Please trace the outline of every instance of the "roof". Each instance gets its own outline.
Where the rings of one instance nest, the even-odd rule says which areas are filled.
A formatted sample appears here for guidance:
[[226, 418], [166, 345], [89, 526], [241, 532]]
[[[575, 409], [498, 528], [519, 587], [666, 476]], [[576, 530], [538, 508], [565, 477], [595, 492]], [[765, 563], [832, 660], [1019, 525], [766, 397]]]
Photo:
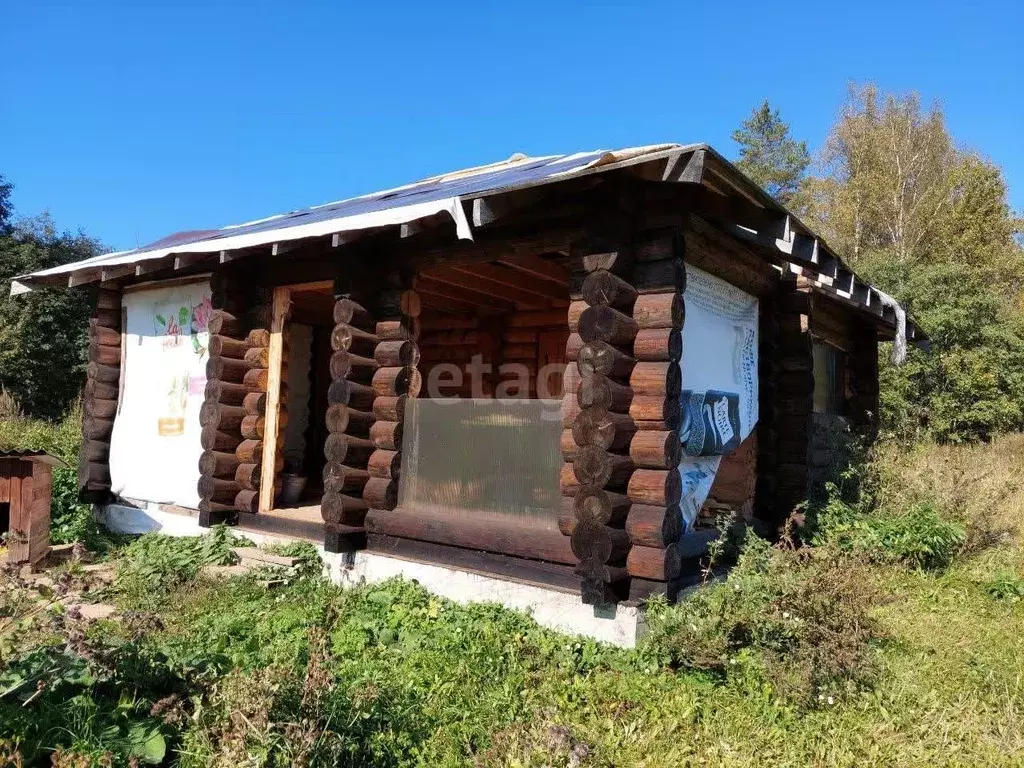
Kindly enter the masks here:
[[643, 156], [679, 145], [656, 145], [615, 151], [597, 151], [539, 157], [517, 154], [504, 161], [429, 178], [404, 186], [213, 230], [196, 230], [176, 233], [139, 248], [111, 253], [17, 277], [11, 291], [15, 295], [52, 277], [138, 264], [176, 254], [209, 254], [326, 235], [341, 235], [409, 223], [443, 214], [453, 223], [459, 239], [473, 240], [472, 231], [461, 202], [485, 195], [569, 178], [589, 169], [609, 166], [624, 160]]
[[0, 450], [0, 460], [11, 459], [43, 463], [48, 464], [52, 466], [67, 467], [66, 463], [62, 460], [52, 455], [45, 451], [37, 450]]
[[[243, 252], [267, 246], [274, 257], [289, 249], [293, 241], [330, 236], [336, 246], [368, 233], [396, 226], [413, 231], [430, 226], [453, 226], [458, 239], [473, 241], [473, 229], [487, 221], [487, 201], [491, 198], [587, 175], [631, 167], [653, 170], [655, 180], [688, 183], [712, 194], [709, 201], [723, 210], [720, 222], [735, 236], [766, 250], [776, 261], [787, 262], [812, 278], [817, 289], [867, 310], [895, 329], [900, 319], [887, 296], [861, 280], [803, 223], [706, 144], [660, 144], [613, 150], [601, 150], [537, 157], [516, 154], [504, 161], [432, 177], [408, 185], [218, 229], [181, 231], [139, 248], [107, 254], [17, 277], [11, 283], [11, 295], [27, 292], [40, 285], [72, 285], [137, 276], [171, 265], [176, 269], [216, 255], [223, 263]], [[915, 341], [925, 337], [910, 320], [909, 337]], [[472, 205], [472, 215], [467, 215], [465, 204]]]

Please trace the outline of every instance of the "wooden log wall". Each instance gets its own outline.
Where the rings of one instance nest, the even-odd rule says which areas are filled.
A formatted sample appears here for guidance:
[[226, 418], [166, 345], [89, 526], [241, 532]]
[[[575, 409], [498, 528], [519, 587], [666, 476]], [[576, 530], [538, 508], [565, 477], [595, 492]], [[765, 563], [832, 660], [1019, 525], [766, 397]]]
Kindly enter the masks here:
[[681, 448], [678, 432], [684, 284], [683, 253], [685, 242], [677, 232], [667, 247], [651, 249], [624, 246], [584, 251], [580, 298], [573, 301], [568, 310], [569, 340], [563, 404], [563, 455], [567, 463], [562, 474], [563, 507], [559, 528], [568, 535], [578, 563], [583, 601], [591, 605], [612, 602], [628, 594], [630, 578], [665, 583], [679, 574], [680, 560], [675, 545], [681, 532], [679, 463]]
[[870, 325], [855, 325], [852, 335], [848, 366], [850, 393], [848, 403], [849, 418], [857, 430], [861, 432], [868, 441], [873, 441], [877, 435], [878, 429], [879, 398], [878, 361], [878, 330]]
[[[776, 465], [774, 475], [776, 505], [771, 518], [780, 524], [806, 498], [808, 481], [809, 443], [813, 410], [813, 393], [814, 389], [812, 343], [809, 330], [810, 290], [803, 280], [791, 275], [784, 275], [779, 287], [776, 316], [778, 325], [776, 360], [777, 372], [771, 404], [770, 422], [774, 427]], [[766, 468], [758, 467], [761, 478], [767, 475]]]
[[[235, 520], [236, 498], [240, 490], [239, 477], [244, 479], [245, 469], [235, 454], [242, 441], [242, 425], [246, 417], [245, 399], [250, 389], [243, 382], [250, 368], [247, 357], [250, 347], [246, 339], [244, 313], [250, 297], [247, 284], [235, 270], [224, 270], [211, 276], [211, 304], [213, 311], [209, 326], [207, 381], [204, 402], [200, 411], [201, 441], [203, 449], [199, 462], [199, 524], [204, 527]], [[259, 482], [258, 470], [247, 480]]]
[[[551, 347], [547, 346], [552, 334], [564, 342], [565, 328], [564, 311], [539, 311], [522, 310], [498, 314], [424, 314], [420, 319], [421, 334], [418, 340], [420, 363], [419, 367], [423, 381], [434, 381], [437, 385], [430, 395], [445, 397], [468, 397], [472, 396], [530, 398], [539, 396], [537, 376], [544, 365], [551, 360]], [[482, 391], [474, 393], [467, 369], [474, 356], [479, 356], [483, 363], [491, 366], [490, 372], [482, 375]], [[456, 366], [464, 372], [461, 385], [453, 382], [450, 376], [439, 371], [432, 377], [433, 370], [441, 365]], [[558, 380], [546, 381], [547, 393], [560, 393]], [[518, 364], [517, 369], [501, 372], [501, 365]], [[519, 374], [524, 368], [528, 375], [526, 387]], [[558, 360], [562, 359], [561, 348], [556, 350]]]
[[392, 287], [380, 293], [376, 307], [379, 319], [375, 326], [375, 344], [371, 354], [375, 365], [370, 382], [372, 400], [368, 441], [364, 449], [368, 452], [362, 460], [367, 474], [359, 499], [359, 525], [361, 530], [367, 514], [386, 514], [396, 509], [398, 502], [398, 475], [400, 470], [404, 420], [408, 399], [419, 396], [422, 379], [417, 366], [421, 357], [417, 343], [417, 319], [420, 315], [420, 301], [415, 291]]
[[[417, 340], [421, 378], [426, 383], [435, 367], [455, 365], [464, 372], [475, 355], [483, 355], [483, 362], [492, 364], [500, 346], [500, 330], [489, 319], [473, 313], [453, 314], [423, 314], [420, 319], [420, 334]], [[434, 377], [440, 386], [435, 394], [445, 397], [469, 397], [473, 395], [468, 377], [464, 376], [462, 384], [454, 383], [450, 377], [441, 373], [447, 369], [441, 368]], [[488, 396], [493, 393], [495, 378], [493, 374], [485, 377], [482, 383], [484, 393]]]
[[371, 431], [374, 427], [372, 378], [379, 367], [374, 355], [380, 341], [371, 313], [347, 291], [348, 282], [340, 279], [335, 283], [334, 326], [331, 336], [332, 357], [329, 366], [331, 381], [328, 391], [327, 430], [321, 511], [325, 524], [325, 549], [334, 552], [350, 552], [365, 546], [364, 518], [368, 507], [361, 496], [369, 478], [369, 458], [373, 448]]
[[114, 420], [118, 407], [122, 366], [122, 330], [123, 326], [122, 295], [120, 290], [99, 289], [96, 294], [94, 307], [89, 326], [89, 359], [83, 401], [82, 444], [79, 455], [79, 497], [83, 502], [96, 503], [106, 501], [110, 493], [109, 452]]
[[[680, 421], [682, 330], [685, 317], [685, 239], [683, 231], [654, 238], [670, 240], [670, 259], [660, 261], [663, 265], [659, 272], [670, 274], [672, 282], [638, 286], [642, 293], [634, 304], [633, 317], [639, 328], [633, 350], [637, 363], [629, 379], [634, 394], [630, 412], [638, 429], [630, 444], [630, 456], [637, 467], [626, 490], [631, 506], [625, 525], [631, 542], [627, 564], [632, 594], [670, 591], [669, 583], [679, 576], [682, 562], [677, 543], [682, 533], [681, 498], [682, 486], [678, 466], [681, 458]], [[655, 247], [655, 255], [664, 252]]]
[[706, 500], [701, 509], [695, 522], [696, 528], [716, 529], [722, 516], [735, 514], [737, 520], [751, 523], [753, 518], [756, 490], [758, 462], [758, 431], [756, 428], [733, 452], [723, 456]]
[[758, 519], [771, 523], [778, 522], [778, 456], [780, 414], [777, 402], [782, 360], [782, 349], [779, 341], [781, 285], [775, 292], [759, 298], [758, 359], [758, 422], [755, 428], [757, 438], [756, 481], [754, 500], [754, 513]]

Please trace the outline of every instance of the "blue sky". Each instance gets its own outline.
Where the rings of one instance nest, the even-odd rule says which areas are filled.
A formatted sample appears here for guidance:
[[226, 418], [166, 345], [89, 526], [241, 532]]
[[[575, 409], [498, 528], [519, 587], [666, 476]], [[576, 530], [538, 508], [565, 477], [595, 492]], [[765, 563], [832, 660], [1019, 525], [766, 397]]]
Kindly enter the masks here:
[[14, 202], [19, 214], [33, 215], [47, 208], [60, 228], [83, 229], [114, 248], [129, 248], [181, 229], [216, 227], [392, 186], [446, 170], [497, 160], [518, 151], [539, 154], [672, 141], [707, 141], [732, 158], [736, 153], [729, 134], [764, 97], [780, 108], [796, 136], [819, 147], [852, 81], [873, 80], [886, 90], [917, 90], [925, 102], [942, 101], [953, 136], [1003, 166], [1015, 209], [1024, 209], [1024, 45], [1024, 4], [1017, 2], [751, 2], [610, 4], [542, 3], [327, 3], [132, 5], [108, 2], [47, 3], [0, 0], [0, 172], [16, 185]]

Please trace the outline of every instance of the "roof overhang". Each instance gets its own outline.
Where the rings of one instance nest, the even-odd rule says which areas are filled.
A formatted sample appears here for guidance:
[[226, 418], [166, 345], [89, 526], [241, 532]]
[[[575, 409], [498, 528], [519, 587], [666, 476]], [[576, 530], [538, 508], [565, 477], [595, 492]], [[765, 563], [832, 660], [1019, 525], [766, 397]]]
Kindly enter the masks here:
[[[814, 289], [869, 315], [895, 331], [900, 322], [894, 303], [883, 293], [858, 277], [831, 249], [826, 242], [707, 144], [663, 144], [616, 150], [543, 157], [514, 156], [502, 162], [430, 178], [410, 185], [217, 230], [180, 233], [142, 248], [108, 254], [14, 278], [11, 287], [12, 296], [46, 285], [77, 285], [137, 277], [160, 270], [189, 268], [212, 259], [222, 264], [256, 252], [279, 256], [314, 238], [329, 238], [333, 247], [349, 243], [369, 233], [397, 228], [403, 238], [432, 227], [453, 226], [457, 239], [473, 241], [475, 228], [485, 227], [508, 212], [535, 201], [540, 187], [623, 169], [644, 179], [679, 185], [692, 209], [776, 263], [786, 264], [810, 279]], [[913, 343], [927, 340], [914, 322], [906, 317], [906, 337]]]

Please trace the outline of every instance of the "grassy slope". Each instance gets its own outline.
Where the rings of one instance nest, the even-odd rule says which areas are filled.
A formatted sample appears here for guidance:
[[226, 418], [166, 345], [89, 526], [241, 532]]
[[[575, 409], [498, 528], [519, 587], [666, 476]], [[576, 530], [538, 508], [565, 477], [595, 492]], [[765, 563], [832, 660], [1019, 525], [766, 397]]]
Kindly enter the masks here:
[[[432, 598], [410, 585], [386, 585], [343, 596], [332, 587], [302, 588], [302, 597], [262, 592], [258, 586], [211, 586], [179, 592], [166, 610], [168, 643], [184, 654], [201, 643], [242, 668], [257, 669], [301, 660], [308, 626], [323, 626], [330, 637], [331, 665], [347, 698], [368, 702], [356, 715], [382, 719], [363, 736], [382, 740], [377, 762], [389, 765], [398, 752], [427, 764], [457, 764], [465, 760], [497, 765], [557, 765], [571, 760], [565, 744], [587, 744], [586, 765], [1017, 765], [1024, 761], [1024, 680], [1024, 602], [992, 599], [981, 587], [978, 574], [989, 568], [973, 561], [942, 575], [884, 574], [891, 600], [878, 611], [889, 637], [878, 650], [884, 660], [881, 681], [875, 690], [818, 710], [800, 711], [775, 700], [759, 676], [739, 674], [724, 683], [705, 677], [645, 669], [633, 653], [609, 651], [538, 629], [529, 621], [490, 606], [459, 607]], [[1022, 562], [1008, 547], [986, 558]]]
[[[182, 765], [241, 765], [240, 754], [269, 750], [292, 717], [282, 690], [311, 685], [313, 664], [307, 668], [311, 627], [326, 636], [328, 679], [317, 686], [335, 697], [333, 721], [346, 732], [351, 765], [789, 765], [1021, 765], [1024, 759], [1024, 600], [996, 599], [985, 586], [999, 574], [1024, 578], [1024, 553], [1017, 526], [1024, 517], [1024, 435], [974, 449], [923, 447], [907, 455], [892, 452], [881, 465], [891, 467], [878, 492], [883, 504], [902, 507], [928, 497], [970, 526], [976, 551], [943, 573], [913, 573], [888, 566], [871, 566], [888, 597], [875, 612], [887, 637], [875, 647], [883, 669], [875, 689], [809, 711], [788, 705], [773, 695], [763, 676], [739, 663], [727, 680], [663, 671], [639, 653], [612, 650], [540, 629], [527, 618], [490, 606], [453, 606], [407, 584], [390, 584], [347, 592], [309, 580], [272, 592], [250, 582], [211, 583], [195, 580], [164, 595], [141, 589], [122, 592], [124, 608], [157, 609], [166, 626], [145, 635], [144, 646], [166, 655], [177, 668], [202, 668], [217, 681], [190, 720], [179, 726]], [[128, 631], [123, 624], [101, 623], [90, 631], [108, 638]]]
[[408, 741], [405, 757], [431, 764], [456, 764], [465, 760], [498, 765], [572, 764], [571, 745], [586, 744], [584, 765], [1018, 765], [1024, 762], [1024, 601], [994, 598], [984, 587], [996, 574], [1024, 575], [1024, 556], [1018, 534], [997, 535], [1020, 517], [1021, 492], [1002, 475], [982, 473], [998, 455], [1007, 472], [1024, 446], [1024, 438], [993, 447], [921, 450], [901, 459], [899, 494], [908, 503], [925, 491], [948, 505], [961, 488], [942, 485], [949, 465], [976, 470], [975, 500], [998, 484], [998, 515], [969, 506], [958, 509], [968, 523], [979, 515], [999, 543], [962, 559], [945, 573], [922, 573], [872, 565], [887, 597], [876, 612], [886, 637], [876, 648], [883, 668], [876, 689], [808, 712], [778, 701], [761, 676], [738, 669], [725, 683], [705, 676], [656, 670], [635, 653], [611, 651], [541, 630], [513, 614], [489, 606], [458, 607], [402, 585], [367, 588], [347, 597], [328, 586], [295, 600], [238, 587], [215, 587], [179, 594], [167, 614], [173, 634], [187, 647], [201, 636], [238, 665], [259, 667], [295, 654], [311, 624], [327, 628], [341, 687], [355, 700], [368, 688], [389, 704], [367, 710], [387, 721], [372, 736], [389, 745], [375, 760], [395, 757], [393, 741]]

